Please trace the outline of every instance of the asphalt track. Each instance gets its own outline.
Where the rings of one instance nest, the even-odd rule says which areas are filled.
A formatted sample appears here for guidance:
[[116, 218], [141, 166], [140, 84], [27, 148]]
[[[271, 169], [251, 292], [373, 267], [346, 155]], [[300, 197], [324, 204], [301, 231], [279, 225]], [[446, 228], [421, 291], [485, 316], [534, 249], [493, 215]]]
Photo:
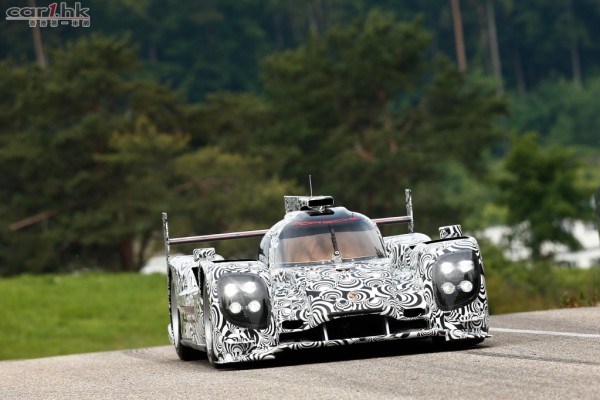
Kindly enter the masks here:
[[72, 399], [143, 398], [149, 399], [172, 398], [234, 399], [378, 399], [427, 398], [493, 399], [545, 398], [600, 399], [600, 307], [492, 316], [491, 320], [493, 337], [473, 348], [459, 349], [437, 349], [428, 341], [367, 345], [287, 353], [275, 361], [242, 365], [235, 368], [215, 369], [205, 360], [181, 362], [170, 346], [111, 352], [75, 355], [29, 360], [0, 362], [0, 399]]

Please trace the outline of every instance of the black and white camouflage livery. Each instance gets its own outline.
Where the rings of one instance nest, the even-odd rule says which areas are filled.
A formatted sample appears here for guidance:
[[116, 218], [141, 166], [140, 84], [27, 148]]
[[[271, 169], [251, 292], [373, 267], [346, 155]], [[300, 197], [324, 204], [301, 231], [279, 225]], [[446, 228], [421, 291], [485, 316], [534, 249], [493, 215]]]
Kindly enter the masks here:
[[[406, 189], [407, 216], [371, 220], [360, 214], [351, 212], [342, 207], [331, 207], [334, 199], [324, 196], [314, 198], [285, 196], [286, 215], [283, 220], [267, 230], [178, 238], [169, 238], [167, 215], [162, 213], [168, 269], [169, 295], [171, 322], [168, 328], [169, 337], [180, 357], [185, 360], [197, 358], [204, 351], [211, 363], [221, 364], [271, 359], [280, 351], [359, 343], [430, 337], [438, 341], [459, 341], [478, 343], [488, 336], [488, 307], [485, 278], [480, 250], [475, 239], [463, 235], [459, 224], [440, 228], [440, 239], [432, 240], [426, 235], [412, 232], [413, 222], [411, 193]], [[337, 250], [331, 260], [298, 265], [280, 262], [282, 233], [294, 223], [297, 230], [309, 224], [326, 225], [339, 229], [337, 223], [359, 222], [376, 233], [384, 252], [374, 257], [343, 259]], [[169, 256], [170, 245], [263, 236], [257, 260], [225, 260], [211, 248], [196, 249], [190, 256]], [[400, 222], [409, 223], [409, 233], [382, 238], [377, 225]]]

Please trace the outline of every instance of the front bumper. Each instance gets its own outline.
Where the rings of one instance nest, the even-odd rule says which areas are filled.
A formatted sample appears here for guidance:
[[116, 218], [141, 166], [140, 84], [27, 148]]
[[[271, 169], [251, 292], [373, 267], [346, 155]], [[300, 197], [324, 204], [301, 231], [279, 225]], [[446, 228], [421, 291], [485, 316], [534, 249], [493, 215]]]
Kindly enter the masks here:
[[384, 335], [331, 340], [294, 342], [292, 343], [281, 343], [275, 346], [265, 349], [254, 348], [245, 354], [238, 354], [226, 352], [222, 354], [215, 362], [217, 364], [222, 364], [248, 362], [274, 359], [277, 353], [290, 350], [298, 350], [331, 347], [365, 343], [371, 343], [410, 339], [416, 339], [432, 337], [437, 337], [444, 338], [448, 341], [452, 340], [473, 339], [484, 339], [490, 337], [486, 331], [466, 331], [450, 330], [435, 328]]

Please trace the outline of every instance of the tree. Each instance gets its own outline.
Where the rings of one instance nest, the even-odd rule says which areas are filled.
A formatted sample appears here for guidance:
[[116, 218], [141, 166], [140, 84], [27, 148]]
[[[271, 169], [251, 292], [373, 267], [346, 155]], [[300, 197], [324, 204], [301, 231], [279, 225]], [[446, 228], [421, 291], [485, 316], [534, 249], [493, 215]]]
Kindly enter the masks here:
[[463, 30], [461, 13], [460, 8], [459, 0], [451, 0], [451, 4], [453, 20], [454, 36], [455, 36], [456, 48], [458, 67], [460, 71], [466, 71], [467, 67], [465, 44], [463, 36]]
[[568, 229], [567, 223], [569, 219], [589, 217], [589, 207], [587, 203], [591, 195], [579, 185], [577, 177], [579, 165], [571, 153], [563, 148], [553, 147], [545, 149], [537, 145], [537, 136], [531, 133], [520, 137], [513, 134], [510, 150], [504, 162], [504, 174], [499, 183], [501, 192], [500, 201], [507, 209], [507, 222], [513, 226], [524, 223], [525, 228], [520, 237], [531, 250], [533, 259], [537, 260], [542, 257], [542, 243], [552, 242], [565, 244], [576, 249], [579, 245]]
[[[196, 232], [197, 225], [209, 232], [268, 222], [274, 211], [272, 204], [280, 201], [290, 185], [279, 180], [261, 159], [207, 147], [200, 149], [190, 146], [188, 117], [192, 114], [181, 97], [154, 81], [132, 77], [139, 65], [135, 50], [127, 40], [93, 36], [68, 45], [50, 54], [50, 63], [44, 71], [33, 64], [17, 67], [5, 63], [0, 65], [0, 86], [7, 95], [0, 100], [0, 166], [8, 173], [0, 175], [0, 216], [4, 222], [0, 231], [0, 256], [8, 260], [2, 264], [1, 273], [61, 271], [95, 267], [117, 270], [132, 270], [138, 267], [160, 231], [160, 211], [181, 210], [173, 222], [180, 232]], [[252, 189], [260, 185], [262, 194], [256, 195]], [[247, 198], [241, 204], [231, 199]]]
[[366, 17], [346, 27], [335, 28], [295, 49], [271, 55], [264, 63], [263, 78], [267, 98], [275, 118], [270, 133], [270, 140], [282, 145], [287, 158], [282, 170], [302, 183], [310, 172], [317, 187], [326, 187], [329, 192], [342, 197], [347, 205], [374, 214], [388, 214], [398, 211], [403, 203], [403, 187], [425, 186], [427, 190], [420, 191], [420, 203], [426, 205], [421, 211], [427, 214], [437, 208], [444, 208], [440, 184], [445, 173], [444, 162], [454, 160], [469, 166], [470, 171], [482, 170], [480, 162], [485, 150], [500, 137], [500, 132], [492, 126], [492, 118], [504, 112], [503, 100], [494, 96], [493, 89], [468, 80], [446, 58], [441, 58], [432, 65], [426, 64], [425, 53], [429, 38], [418, 22], [396, 22], [392, 15], [373, 12]]
[[1, 86], [13, 88], [8, 97], [3, 97], [3, 109], [9, 111], [0, 115], [2, 121], [0, 165], [12, 174], [2, 177], [2, 204], [11, 209], [10, 218], [12, 232], [4, 234], [12, 261], [5, 267], [12, 272], [28, 270], [38, 272], [66, 269], [84, 259], [87, 267], [98, 265], [115, 265], [114, 259], [121, 259], [121, 268], [131, 269], [134, 265], [131, 255], [132, 244], [129, 237], [106, 237], [101, 230], [121, 222], [118, 216], [101, 207], [119, 186], [114, 176], [96, 159], [96, 155], [107, 150], [112, 132], [128, 129], [142, 112], [153, 114], [153, 124], [165, 130], [176, 132], [183, 102], [163, 87], [145, 80], [129, 80], [130, 75], [141, 66], [127, 40], [93, 36], [66, 46], [51, 53], [49, 67], [43, 70], [31, 65], [16, 67], [4, 64]]
[[94, 235], [81, 235], [82, 245], [86, 247], [110, 247], [119, 244], [120, 264], [122, 269], [133, 269], [140, 266], [145, 259], [148, 247], [157, 229], [157, 216], [174, 205], [180, 203], [178, 196], [182, 195], [175, 187], [173, 165], [175, 160], [188, 151], [189, 138], [181, 133], [160, 133], [147, 116], [141, 114], [130, 132], [114, 132], [108, 137], [106, 150], [92, 154], [93, 159], [104, 172], [111, 185], [111, 190], [98, 200], [98, 207], [93, 209], [85, 208], [71, 214], [74, 223], [79, 222], [81, 230], [93, 229]]
[[[134, 265], [139, 266], [145, 257], [147, 249], [158, 230], [157, 218], [163, 210], [169, 212], [172, 231], [180, 236], [186, 234], [201, 234], [268, 227], [281, 216], [283, 195], [294, 189], [286, 182], [281, 182], [260, 158], [247, 156], [212, 146], [205, 146], [199, 149], [190, 148], [188, 135], [159, 133], [146, 117], [141, 117], [132, 132], [114, 133], [109, 142], [109, 151], [96, 157], [110, 171], [115, 188], [102, 205], [99, 214], [109, 213], [118, 217], [115, 223], [98, 227], [98, 237], [111, 243], [124, 240], [126, 244], [135, 243], [138, 253]], [[226, 249], [235, 253], [248, 252], [249, 248], [244, 243], [220, 246], [221, 250]], [[250, 251], [249, 256], [255, 255]]]
[[526, 97], [512, 99], [512, 109], [509, 127], [520, 131], [536, 130], [547, 143], [553, 143], [557, 145], [576, 147], [580, 153], [591, 153], [597, 149], [598, 139], [597, 133], [600, 128], [600, 115], [597, 111], [600, 106], [600, 78], [594, 78], [586, 81], [586, 86], [580, 89], [564, 79], [547, 81], [541, 84]]

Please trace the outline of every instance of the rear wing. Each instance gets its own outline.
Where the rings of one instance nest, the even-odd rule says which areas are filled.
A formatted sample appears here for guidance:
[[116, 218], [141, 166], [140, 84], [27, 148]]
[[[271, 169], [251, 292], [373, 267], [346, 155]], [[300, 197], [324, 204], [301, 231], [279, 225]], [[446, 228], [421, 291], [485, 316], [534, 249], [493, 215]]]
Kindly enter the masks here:
[[269, 229], [237, 232], [207, 235], [172, 238], [169, 237], [168, 220], [167, 212], [163, 212], [162, 215], [163, 231], [165, 246], [165, 251], [168, 263], [170, 252], [170, 245], [185, 244], [204, 242], [235, 239], [255, 237], [262, 237], [267, 233]]
[[[173, 238], [169, 238], [168, 219], [167, 213], [163, 211], [162, 215], [163, 233], [164, 237], [166, 258], [168, 263], [171, 245], [197, 243], [203, 242], [225, 240], [258, 237], [264, 236], [269, 230], [269, 229], [236, 232], [228, 233]], [[405, 195], [407, 215], [405, 216], [371, 219], [378, 225], [383, 225], [403, 223], [408, 223], [408, 227], [409, 233], [413, 233], [414, 229], [414, 224], [411, 189], [405, 189]]]

